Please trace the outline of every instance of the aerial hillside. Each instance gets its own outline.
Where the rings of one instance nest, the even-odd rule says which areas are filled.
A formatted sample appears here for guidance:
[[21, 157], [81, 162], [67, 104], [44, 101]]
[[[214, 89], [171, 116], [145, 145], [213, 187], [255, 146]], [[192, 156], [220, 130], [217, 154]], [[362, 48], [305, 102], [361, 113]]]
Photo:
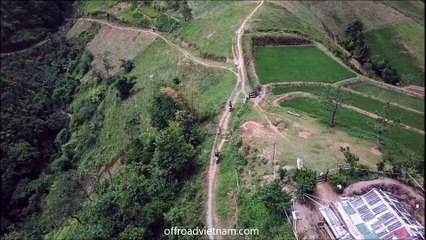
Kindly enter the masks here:
[[[335, 230], [351, 228], [359, 231], [338, 233], [352, 238], [388, 239], [402, 235], [414, 238], [424, 229], [424, 158], [425, 154], [424, 51], [424, 2], [411, 1], [406, 4], [384, 1], [196, 1], [186, 0], [120, 1], [116, 0], [94, 1], [85, 0], [71, 3], [14, 1], [2, 4], [1, 103], [1, 163], [2, 183], [1, 240], [22, 239], [322, 239], [336, 238]], [[338, 229], [328, 217], [328, 207], [343, 201], [350, 202], [339, 210], [345, 220]], [[382, 191], [408, 217], [402, 220], [373, 196]], [[196, 237], [170, 231], [181, 230], [198, 230]], [[362, 196], [370, 207], [359, 202]], [[415, 229], [407, 228], [407, 220]], [[217, 229], [211, 235], [205, 231]]]

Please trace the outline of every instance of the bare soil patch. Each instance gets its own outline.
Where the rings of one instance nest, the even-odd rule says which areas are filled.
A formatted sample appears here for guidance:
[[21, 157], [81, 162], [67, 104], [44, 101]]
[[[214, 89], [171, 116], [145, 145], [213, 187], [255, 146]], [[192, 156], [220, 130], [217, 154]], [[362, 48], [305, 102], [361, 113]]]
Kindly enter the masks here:
[[265, 133], [265, 131], [262, 125], [256, 122], [252, 121], [248, 121], [248, 122], [243, 123], [241, 127], [245, 130], [251, 132], [254, 136], [258, 137], [262, 137]]
[[310, 138], [312, 134], [311, 132], [307, 130], [302, 130], [304, 131], [300, 131], [298, 134], [299, 137], [304, 139], [308, 139]]
[[320, 198], [325, 200], [326, 201], [332, 202], [340, 200], [340, 196], [334, 191], [331, 185], [327, 182], [321, 182], [317, 184], [317, 188], [315, 194], [317, 196]]
[[208, 37], [207, 35], [207, 39], [208, 39], [213, 36], [216, 32], [214, 30], [213, 32], [209, 32]]
[[377, 156], [382, 156], [382, 152], [378, 149], [376, 147], [372, 147], [370, 150], [371, 153]]
[[86, 49], [93, 54], [94, 59], [92, 62], [92, 69], [81, 80], [86, 81], [91, 78], [93, 69], [102, 69], [102, 59], [100, 55], [107, 51], [111, 54], [107, 57], [114, 68], [110, 71], [111, 76], [120, 70], [120, 59], [133, 59], [138, 53], [140, 51], [154, 41], [158, 37], [152, 34], [121, 29], [113, 28], [107, 25], [103, 25], [93, 39], [87, 44]]
[[[377, 179], [369, 181], [362, 181], [351, 185], [344, 190], [344, 194], [349, 196], [355, 193], [363, 194], [367, 192], [373, 188], [378, 188], [391, 193], [395, 197], [399, 200], [410, 214], [412, 214], [424, 227], [425, 223], [424, 217], [425, 201], [424, 194], [415, 189], [400, 182], [396, 180], [388, 178], [384, 178], [382, 179]], [[420, 207], [416, 209], [416, 203]]]
[[420, 86], [417, 86], [411, 85], [404, 88], [405, 89], [409, 91], [414, 92], [418, 94], [424, 95], [425, 93], [425, 88]]

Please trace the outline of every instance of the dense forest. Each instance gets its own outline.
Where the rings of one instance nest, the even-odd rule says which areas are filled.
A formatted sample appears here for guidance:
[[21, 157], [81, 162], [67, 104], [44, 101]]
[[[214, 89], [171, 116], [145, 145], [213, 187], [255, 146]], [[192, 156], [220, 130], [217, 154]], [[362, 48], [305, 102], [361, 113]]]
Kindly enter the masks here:
[[44, 39], [48, 33], [57, 31], [58, 27], [62, 24], [66, 16], [72, 13], [72, 1], [61, 0], [57, 1], [28, 1], [30, 0], [17, 1], [5, 0], [0, 2], [1, 10], [1, 52], [10, 52], [23, 49]]
[[53, 40], [28, 54], [3, 58], [1, 66], [1, 86], [2, 90], [1, 99], [1, 148], [2, 156], [1, 160], [2, 170], [2, 233], [9, 222], [18, 223], [26, 218], [37, 209], [39, 198], [44, 194], [45, 186], [35, 186], [32, 180], [36, 179], [45, 167], [57, 157], [59, 144], [67, 134], [64, 129], [69, 123], [67, 108], [79, 86], [79, 78], [87, 71], [91, 58], [84, 51], [84, 42], [77, 44], [69, 42], [62, 36], [56, 36]]

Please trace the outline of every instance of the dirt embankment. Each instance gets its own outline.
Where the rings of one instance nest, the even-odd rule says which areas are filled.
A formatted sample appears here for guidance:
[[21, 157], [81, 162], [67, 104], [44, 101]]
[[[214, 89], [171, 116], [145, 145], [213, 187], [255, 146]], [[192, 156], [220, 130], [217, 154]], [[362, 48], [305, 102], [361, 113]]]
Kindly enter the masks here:
[[[204, 52], [194, 43], [187, 41], [181, 37], [177, 35], [174, 35], [174, 39], [179, 42], [181, 47], [189, 48], [193, 51], [195, 51], [201, 54], [202, 58], [214, 61], [223, 62], [225, 63], [227, 61], [227, 57], [221, 56], [219, 56], [212, 54]], [[211, 37], [213, 34], [210, 33], [209, 36]]]

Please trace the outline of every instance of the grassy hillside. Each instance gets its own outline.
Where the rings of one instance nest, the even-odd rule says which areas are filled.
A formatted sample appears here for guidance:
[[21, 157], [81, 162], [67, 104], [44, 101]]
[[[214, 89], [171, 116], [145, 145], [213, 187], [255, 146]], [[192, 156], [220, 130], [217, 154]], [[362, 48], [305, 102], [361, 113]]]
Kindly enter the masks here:
[[315, 46], [293, 46], [289, 47], [256, 47], [256, 71], [262, 84], [273, 82], [308, 81], [321, 82], [334, 82], [348, 78], [354, 77], [355, 75], [321, 51]]
[[393, 66], [395, 67], [402, 76], [402, 81], [404, 85], [417, 85], [424, 86], [424, 42], [424, 27], [416, 23], [402, 23], [400, 24], [381, 29], [368, 32], [365, 35], [367, 43], [371, 50], [373, 58], [376, 56], [386, 60]]
[[256, 4], [254, 3], [255, 2], [243, 5], [225, 5], [222, 10], [217, 12], [213, 15], [203, 18], [194, 19], [181, 27], [176, 33], [185, 40], [194, 44], [202, 51], [206, 53], [218, 56], [232, 57], [232, 39], [235, 34], [235, 32], [244, 20], [245, 17], [255, 8]]
[[424, 26], [425, 6], [424, 1], [418, 0], [410, 0], [408, 1], [381, 1], [383, 4], [393, 8], [398, 11], [411, 18], [418, 23]]
[[315, 13], [318, 18], [335, 34], [342, 36], [347, 25], [356, 20], [362, 21], [368, 31], [369, 30], [379, 28], [384, 26], [401, 22], [408, 20], [408, 17], [392, 8], [382, 4], [382, 3], [375, 1], [303, 1], [303, 3], [307, 5], [311, 11]]

